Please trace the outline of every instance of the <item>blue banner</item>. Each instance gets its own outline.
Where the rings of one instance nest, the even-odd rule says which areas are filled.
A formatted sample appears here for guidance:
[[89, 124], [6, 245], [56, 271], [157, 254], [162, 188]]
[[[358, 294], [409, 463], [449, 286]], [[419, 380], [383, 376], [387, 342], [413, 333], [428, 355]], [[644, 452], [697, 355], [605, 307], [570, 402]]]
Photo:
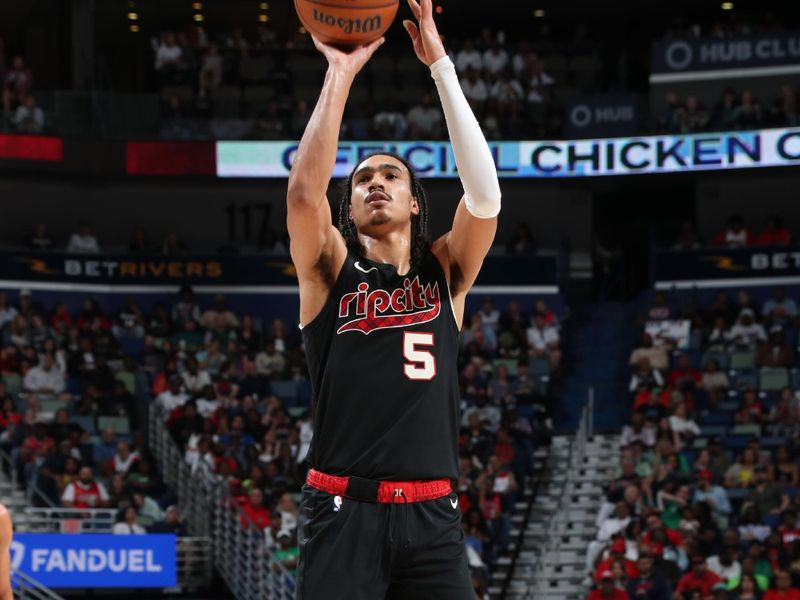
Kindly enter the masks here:
[[[674, 75], [702, 71], [713, 71], [733, 69], [746, 69], [771, 68], [771, 74], [785, 74], [789, 72], [796, 72], [800, 58], [800, 31], [784, 33], [773, 33], [749, 36], [735, 36], [720, 38], [682, 39], [669, 39], [659, 41], [653, 44], [651, 56], [651, 82], [666, 81], [675, 81], [675, 77], [669, 78], [659, 77], [663, 75]], [[776, 67], [787, 67], [785, 71]]]
[[43, 534], [19, 533], [14, 535], [11, 549], [11, 563], [13, 568], [33, 578], [45, 586], [53, 588], [155, 588], [172, 587], [177, 584], [176, 555], [176, 536], [171, 534], [125, 535], [101, 534]]
[[640, 99], [634, 94], [619, 94], [600, 94], [581, 96], [573, 96], [567, 106], [567, 135], [571, 137], [580, 138], [599, 136], [624, 136], [633, 135], [639, 130], [640, 108], [639, 110]]

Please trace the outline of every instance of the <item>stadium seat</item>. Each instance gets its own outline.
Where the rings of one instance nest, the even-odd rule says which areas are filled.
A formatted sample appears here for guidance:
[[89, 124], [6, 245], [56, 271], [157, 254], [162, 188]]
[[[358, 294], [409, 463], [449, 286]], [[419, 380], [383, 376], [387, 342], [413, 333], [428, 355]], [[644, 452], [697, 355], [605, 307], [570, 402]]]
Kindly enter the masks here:
[[730, 433], [731, 435], [752, 436], [761, 437], [761, 426], [756, 424], [739, 424], [732, 427]]
[[2, 377], [3, 380], [6, 386], [6, 390], [11, 396], [18, 394], [22, 391], [22, 379], [20, 375], [16, 373], [8, 373]]
[[729, 367], [731, 369], [738, 370], [755, 369], [755, 352], [748, 350], [738, 350], [731, 353]]
[[303, 407], [310, 406], [312, 398], [312, 387], [311, 382], [307, 380], [303, 380], [298, 383], [297, 388], [297, 399], [298, 405]]
[[134, 373], [125, 371], [120, 371], [114, 374], [114, 379], [117, 381], [122, 382], [126, 389], [130, 394], [135, 395], [137, 390], [136, 389], [136, 377]]
[[722, 413], [712, 412], [700, 417], [699, 424], [705, 435], [705, 426], [709, 425], [711, 426], [730, 425], [732, 422], [732, 416], [728, 413]]
[[730, 357], [728, 354], [720, 352], [706, 352], [703, 356], [702, 361], [703, 367], [707, 366], [708, 362], [713, 359], [718, 363], [720, 370], [724, 371], [728, 370], [730, 363]]
[[295, 406], [297, 398], [297, 384], [291, 380], [272, 380], [270, 386], [271, 394], [277, 397], [288, 406]]
[[494, 359], [493, 363], [495, 370], [500, 366], [505, 366], [507, 372], [510, 377], [516, 377], [518, 373], [518, 361], [515, 359], [507, 359], [497, 358], [499, 359]]
[[779, 390], [789, 385], [790, 381], [788, 369], [782, 368], [771, 368], [765, 367], [760, 370], [759, 375], [759, 386], [762, 391], [768, 391]]
[[539, 359], [534, 359], [529, 362], [529, 375], [533, 378], [537, 378], [550, 375], [550, 368], [549, 363], [547, 359], [541, 358], [537, 358]]
[[126, 435], [130, 433], [130, 423], [128, 417], [106, 416], [97, 416], [97, 429], [101, 431], [110, 427], [118, 435], [122, 434]]
[[85, 431], [92, 435], [96, 434], [96, 421], [95, 416], [91, 415], [75, 415], [70, 418], [70, 422], [74, 423], [78, 425]]

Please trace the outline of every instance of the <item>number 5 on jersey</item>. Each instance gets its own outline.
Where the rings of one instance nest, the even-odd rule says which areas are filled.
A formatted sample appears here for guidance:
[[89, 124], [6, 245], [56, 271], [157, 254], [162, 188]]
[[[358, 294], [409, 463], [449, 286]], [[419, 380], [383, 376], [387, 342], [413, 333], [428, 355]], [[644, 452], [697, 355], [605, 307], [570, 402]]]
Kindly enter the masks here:
[[404, 365], [404, 372], [407, 377], [412, 380], [432, 380], [436, 375], [436, 364], [434, 355], [430, 351], [419, 349], [422, 347], [434, 347], [434, 336], [432, 333], [412, 332], [405, 332], [403, 342], [403, 353], [404, 357], [407, 361]]

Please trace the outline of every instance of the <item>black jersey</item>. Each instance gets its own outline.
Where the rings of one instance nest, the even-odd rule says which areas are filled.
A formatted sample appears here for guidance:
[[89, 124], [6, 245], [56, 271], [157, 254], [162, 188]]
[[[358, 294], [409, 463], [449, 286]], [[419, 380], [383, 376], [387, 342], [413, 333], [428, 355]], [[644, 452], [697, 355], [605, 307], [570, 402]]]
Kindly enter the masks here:
[[435, 255], [429, 250], [417, 266], [401, 277], [393, 266], [372, 261], [349, 252], [339, 275], [320, 314], [301, 330], [314, 392], [314, 430], [309, 456], [310, 465], [325, 473], [394, 481], [443, 478], [457, 479], [459, 415], [457, 360], [459, 334], [443, 269]]

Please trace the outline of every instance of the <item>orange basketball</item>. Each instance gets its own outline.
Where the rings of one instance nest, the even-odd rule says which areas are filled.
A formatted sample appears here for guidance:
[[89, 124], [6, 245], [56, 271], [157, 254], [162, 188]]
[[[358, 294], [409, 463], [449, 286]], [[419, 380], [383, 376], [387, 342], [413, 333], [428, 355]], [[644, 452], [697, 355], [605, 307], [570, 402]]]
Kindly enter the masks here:
[[368, 43], [381, 37], [388, 29], [392, 23], [398, 10], [399, 0], [294, 0], [296, 10], [304, 27], [324, 42], [340, 46], [355, 46]]

